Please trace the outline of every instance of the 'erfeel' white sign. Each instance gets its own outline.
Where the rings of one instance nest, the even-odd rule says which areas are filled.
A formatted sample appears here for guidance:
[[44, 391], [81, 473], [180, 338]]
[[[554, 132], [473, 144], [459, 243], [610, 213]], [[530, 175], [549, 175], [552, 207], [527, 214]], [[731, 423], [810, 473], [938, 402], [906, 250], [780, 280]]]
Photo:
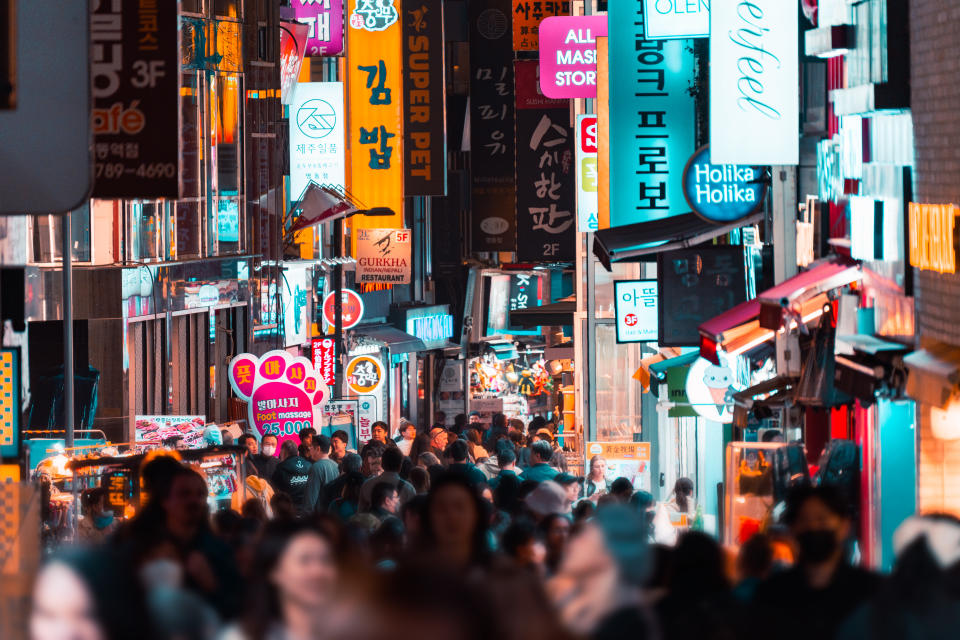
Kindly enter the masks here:
[[798, 165], [799, 145], [798, 13], [796, 2], [781, 0], [713, 0], [710, 9], [710, 132], [711, 162], [718, 164], [763, 165]]

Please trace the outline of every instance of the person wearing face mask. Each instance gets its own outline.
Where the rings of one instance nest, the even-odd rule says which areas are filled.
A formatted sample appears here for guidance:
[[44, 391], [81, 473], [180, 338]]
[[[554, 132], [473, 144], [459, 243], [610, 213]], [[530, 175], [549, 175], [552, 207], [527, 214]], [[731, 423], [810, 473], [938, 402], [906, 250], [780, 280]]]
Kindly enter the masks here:
[[252, 460], [258, 471], [258, 475], [263, 478], [269, 480], [271, 479], [280, 461], [276, 456], [277, 446], [277, 435], [267, 434], [262, 436], [259, 448], [260, 452], [249, 456]]
[[113, 512], [106, 503], [107, 493], [103, 488], [96, 488], [85, 491], [81, 497], [81, 505], [84, 511], [84, 517], [79, 521], [77, 529], [77, 537], [80, 542], [92, 544], [97, 544], [103, 541], [117, 529], [118, 524]]
[[799, 554], [796, 566], [771, 577], [758, 587], [754, 603], [759, 617], [770, 626], [761, 623], [759, 628], [770, 628], [781, 639], [833, 638], [839, 626], [851, 613], [875, 594], [882, 584], [880, 578], [872, 572], [850, 565], [844, 553], [844, 545], [852, 530], [845, 502], [835, 489], [825, 486], [815, 487], [799, 487], [788, 497], [784, 520], [795, 540]]

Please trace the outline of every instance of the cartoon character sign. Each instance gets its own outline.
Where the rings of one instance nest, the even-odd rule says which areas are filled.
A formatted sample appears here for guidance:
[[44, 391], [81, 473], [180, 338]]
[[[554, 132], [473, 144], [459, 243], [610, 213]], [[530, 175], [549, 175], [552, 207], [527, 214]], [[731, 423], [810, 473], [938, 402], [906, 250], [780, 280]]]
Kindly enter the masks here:
[[690, 368], [686, 383], [686, 393], [694, 411], [702, 417], [709, 420], [722, 423], [730, 423], [733, 419], [733, 394], [743, 389], [738, 381], [732, 368], [722, 360], [720, 365], [715, 365], [703, 358], [699, 358]]
[[248, 403], [248, 420], [255, 428], [255, 434], [261, 437], [267, 434], [278, 436], [278, 446], [290, 438], [299, 444], [299, 430], [309, 427], [317, 428], [322, 422], [322, 408], [330, 398], [329, 388], [316, 374], [310, 362], [306, 358], [292, 356], [287, 351], [269, 351], [259, 358], [251, 354], [241, 354], [233, 358], [229, 366], [229, 378], [231, 386], [237, 395]]

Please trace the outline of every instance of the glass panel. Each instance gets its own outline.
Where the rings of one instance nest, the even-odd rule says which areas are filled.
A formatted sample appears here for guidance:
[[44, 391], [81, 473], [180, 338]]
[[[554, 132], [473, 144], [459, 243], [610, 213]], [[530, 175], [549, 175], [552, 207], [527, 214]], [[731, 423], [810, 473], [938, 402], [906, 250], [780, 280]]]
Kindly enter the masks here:
[[149, 260], [154, 260], [162, 258], [161, 248], [164, 223], [162, 205], [155, 202], [129, 202], [126, 206], [126, 218], [128, 230], [128, 251], [130, 259], [134, 261]]
[[630, 263], [613, 263], [612, 272], [608, 272], [598, 261], [595, 266], [595, 288], [596, 318], [615, 318], [615, 313], [613, 284], [614, 280], [635, 279], [640, 277], [641, 269], [640, 264]]
[[215, 150], [217, 190], [220, 194], [233, 196], [240, 195], [241, 179], [241, 156], [239, 152], [241, 140], [240, 107], [241, 90], [239, 75], [219, 75], [216, 80], [216, 91], [212, 97], [211, 140]]
[[[31, 254], [32, 261], [38, 263], [47, 263], [60, 262], [62, 258], [62, 216], [56, 215], [35, 216], [32, 223]], [[89, 202], [72, 212], [71, 217], [72, 245], [73, 249], [71, 254], [73, 262], [91, 262], [91, 227]]]
[[181, 165], [182, 197], [187, 198], [200, 197], [202, 189], [202, 176], [203, 156], [200, 142], [201, 130], [201, 112], [202, 102], [199, 98], [201, 90], [199, 76], [197, 72], [182, 73], [182, 84], [180, 93], [182, 126], [181, 127]]
[[241, 4], [240, 0], [214, 0], [214, 14], [219, 17], [240, 18]]
[[639, 344], [617, 344], [614, 324], [597, 324], [596, 329], [596, 387], [597, 436], [599, 441], [634, 441], [634, 434], [641, 434], [641, 384], [630, 378], [639, 366], [641, 355]]
[[190, 257], [196, 257], [200, 255], [200, 240], [202, 213], [202, 200], [186, 200], [177, 202], [175, 206], [176, 240], [176, 258], [180, 259]]
[[217, 203], [217, 227], [219, 247], [219, 253], [226, 253], [239, 252], [241, 248], [240, 240], [241, 234], [241, 225], [243, 204], [239, 198], [218, 198]]
[[188, 13], [202, 13], [203, 9], [203, 0], [181, 0], [181, 12]]

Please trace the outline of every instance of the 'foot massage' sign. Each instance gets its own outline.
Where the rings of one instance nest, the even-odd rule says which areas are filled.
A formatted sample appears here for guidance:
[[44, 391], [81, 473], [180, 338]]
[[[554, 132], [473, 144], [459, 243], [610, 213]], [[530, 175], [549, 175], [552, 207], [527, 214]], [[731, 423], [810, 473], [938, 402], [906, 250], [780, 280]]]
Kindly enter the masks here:
[[306, 358], [293, 356], [284, 351], [271, 351], [258, 358], [251, 354], [241, 354], [233, 358], [229, 366], [229, 378], [231, 386], [236, 394], [248, 403], [248, 421], [255, 426], [258, 436], [270, 434], [277, 435], [279, 448], [286, 439], [293, 439], [299, 444], [299, 430], [321, 424], [322, 408], [330, 398], [329, 389]]

